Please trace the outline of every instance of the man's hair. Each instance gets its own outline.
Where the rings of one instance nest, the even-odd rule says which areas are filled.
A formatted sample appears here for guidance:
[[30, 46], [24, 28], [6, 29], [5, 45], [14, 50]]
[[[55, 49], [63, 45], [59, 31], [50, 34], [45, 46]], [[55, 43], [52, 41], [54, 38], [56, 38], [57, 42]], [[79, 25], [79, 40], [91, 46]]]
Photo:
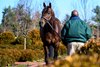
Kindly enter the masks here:
[[77, 10], [73, 10], [71, 14], [71, 16], [78, 16], [79, 15]]

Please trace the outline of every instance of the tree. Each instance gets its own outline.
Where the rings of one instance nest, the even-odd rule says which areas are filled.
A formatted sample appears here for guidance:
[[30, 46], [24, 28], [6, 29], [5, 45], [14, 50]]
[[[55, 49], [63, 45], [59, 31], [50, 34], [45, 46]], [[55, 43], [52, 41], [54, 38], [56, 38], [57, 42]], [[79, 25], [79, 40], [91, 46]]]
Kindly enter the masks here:
[[98, 24], [97, 29], [97, 38], [99, 38], [100, 34], [100, 6], [95, 6], [97, 7], [93, 9], [93, 11], [96, 15], [92, 18], [95, 22], [99, 22], [96, 24]]
[[80, 1], [75, 0], [77, 1], [72, 1], [73, 7], [75, 9], [79, 10], [81, 13], [83, 20], [87, 22], [88, 19], [87, 18], [88, 13], [87, 9], [89, 9], [88, 5], [89, 6], [91, 6], [93, 5], [89, 2], [92, 0], [78, 0]]
[[65, 17], [65, 18], [62, 24], [63, 26], [66, 22], [67, 21], [71, 18], [70, 17], [67, 13]]
[[31, 25], [31, 20], [29, 12], [28, 12], [24, 9], [24, 5], [18, 4], [17, 9], [16, 7], [17, 20], [18, 23], [20, 27], [20, 35], [27, 35], [28, 30], [30, 26], [28, 25]]
[[4, 27], [3, 30], [5, 33], [6, 27], [5, 29], [6, 25], [5, 26], [6, 22], [6, 17], [5, 19], [8, 9], [6, 7], [3, 12], [2, 11], [3, 15], [2, 24], [0, 24]]
[[13, 9], [11, 9], [10, 5], [7, 9], [6, 7], [2, 13], [3, 13], [2, 25], [1, 23], [2, 27], [3, 25], [4, 31], [3, 29], [4, 33], [6, 31], [14, 31], [14, 27], [13, 26], [16, 19], [15, 16], [15, 12], [14, 14]]
[[37, 13], [36, 11], [32, 18], [33, 28], [34, 29], [38, 28], [37, 29], [39, 28], [39, 26], [40, 15], [41, 15], [38, 10]]
[[29, 30], [31, 23], [31, 16], [30, 12], [31, 12], [28, 7], [26, 8], [27, 7], [23, 4], [18, 3], [17, 7], [13, 8], [12, 9], [9, 5], [9, 7], [4, 9], [3, 13], [3, 17], [1, 26], [0, 27], [2, 27], [3, 25], [4, 31], [4, 32], [9, 30], [13, 32], [14, 32], [17, 37], [21, 35], [23, 36], [24, 35], [26, 39], [26, 36]]
[[93, 9], [93, 11], [96, 15], [92, 18], [93, 20], [100, 23], [100, 6], [95, 6], [97, 7]]
[[[2, 25], [1, 23], [2, 26], [0, 27], [3, 27], [5, 33], [5, 31], [10, 31], [14, 32], [17, 37], [20, 35], [21, 35], [25, 34], [26, 36], [26, 33], [28, 30], [30, 26], [28, 26], [32, 24], [30, 24], [31, 22], [30, 13], [29, 12], [25, 10], [23, 5], [17, 4], [19, 5], [15, 8], [11, 8], [9, 5], [9, 7], [4, 9], [3, 14]], [[27, 30], [27, 31], [26, 32], [26, 30]]]
[[32, 1], [33, 0], [28, 1], [30, 0], [19, 0], [18, 7], [18, 9], [17, 14], [19, 18], [18, 21], [20, 23], [20, 27], [21, 35], [24, 35], [25, 36], [24, 39], [24, 49], [26, 49], [26, 36], [28, 32], [29, 32], [29, 28], [30, 28], [32, 24], [30, 23], [32, 23], [31, 16], [31, 7], [30, 9]]
[[83, 12], [84, 20], [87, 21], [87, 4], [89, 0], [81, 0], [81, 6], [83, 10]]

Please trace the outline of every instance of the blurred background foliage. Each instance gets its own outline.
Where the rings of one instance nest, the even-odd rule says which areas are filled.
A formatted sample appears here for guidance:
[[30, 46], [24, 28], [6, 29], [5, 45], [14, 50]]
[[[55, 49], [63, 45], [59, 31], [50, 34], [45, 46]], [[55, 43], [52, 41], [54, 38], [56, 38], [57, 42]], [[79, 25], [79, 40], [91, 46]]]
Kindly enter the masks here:
[[[0, 35], [0, 66], [6, 66], [8, 64], [14, 64], [16, 62], [21, 62], [30, 61], [34, 62], [32, 61], [37, 61], [44, 58], [44, 55], [43, 44], [41, 40], [40, 36], [39, 32], [40, 33], [38, 29], [33, 29], [32, 31], [28, 32], [27, 37], [26, 35], [27, 42], [27, 46], [26, 48], [28, 49], [24, 50], [23, 39], [26, 36], [20, 36], [16, 38], [12, 32], [8, 32], [2, 33]], [[50, 64], [56, 67], [59, 66], [59, 67], [63, 67], [63, 65], [66, 66], [66, 65], [74, 67], [75, 65], [76, 67], [78, 62], [79, 64], [77, 65], [82, 66], [86, 66], [90, 64], [98, 66], [100, 64], [98, 64], [100, 61], [100, 41], [99, 39], [99, 43], [97, 39], [92, 38], [89, 42], [87, 42], [85, 46], [81, 48], [81, 51], [77, 51], [77, 53], [71, 57], [66, 57], [67, 55], [66, 56], [67, 49], [62, 43], [62, 42], [60, 43], [58, 51], [59, 51], [59, 60], [56, 61], [52, 64]], [[72, 58], [71, 59], [71, 60], [68, 59]]]

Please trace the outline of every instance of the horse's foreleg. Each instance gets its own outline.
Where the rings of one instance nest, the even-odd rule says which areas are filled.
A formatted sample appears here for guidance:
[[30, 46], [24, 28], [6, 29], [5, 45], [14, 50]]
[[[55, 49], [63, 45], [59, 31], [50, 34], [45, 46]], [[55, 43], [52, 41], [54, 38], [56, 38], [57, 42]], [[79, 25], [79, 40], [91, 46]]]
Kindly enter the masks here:
[[49, 52], [49, 58], [53, 59], [54, 55], [54, 47], [51, 45], [48, 46]]
[[43, 45], [44, 49], [45, 59], [46, 64], [48, 64], [48, 57], [49, 59], [48, 51], [48, 47], [44, 45], [44, 47]]
[[54, 59], [56, 60], [58, 57], [58, 50], [56, 46], [54, 49]]
[[58, 56], [58, 48], [59, 42], [55, 44], [57, 45], [54, 46], [54, 59], [57, 60]]

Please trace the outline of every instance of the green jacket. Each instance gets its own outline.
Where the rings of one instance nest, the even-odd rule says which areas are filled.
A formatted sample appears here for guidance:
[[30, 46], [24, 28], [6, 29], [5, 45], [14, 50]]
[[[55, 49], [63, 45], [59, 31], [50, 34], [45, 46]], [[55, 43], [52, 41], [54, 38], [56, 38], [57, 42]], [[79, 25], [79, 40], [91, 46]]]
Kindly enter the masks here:
[[92, 34], [92, 32], [89, 26], [83, 21], [78, 17], [76, 15], [75, 17], [71, 17], [69, 21], [67, 21], [62, 29], [61, 34], [62, 41], [65, 43], [76, 42], [81, 42], [85, 43], [87, 40], [91, 38]]

